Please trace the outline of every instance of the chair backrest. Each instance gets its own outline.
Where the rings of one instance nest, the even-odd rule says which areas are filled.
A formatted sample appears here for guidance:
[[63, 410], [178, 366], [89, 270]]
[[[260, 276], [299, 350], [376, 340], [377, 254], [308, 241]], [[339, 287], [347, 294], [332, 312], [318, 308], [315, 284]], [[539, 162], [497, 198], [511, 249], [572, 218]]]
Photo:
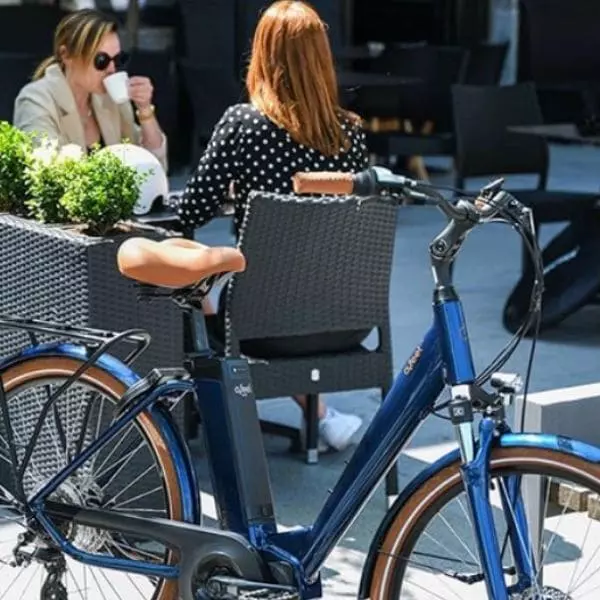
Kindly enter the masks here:
[[459, 83], [463, 81], [466, 71], [468, 55], [468, 51], [458, 46], [439, 46], [422, 43], [412, 44], [391, 44], [386, 47], [381, 56], [373, 60], [373, 70], [388, 73], [399, 76], [419, 78], [426, 82], [434, 83], [439, 85]]
[[451, 86], [464, 80], [468, 58], [468, 51], [461, 47], [439, 46], [419, 43], [415, 44], [399, 44], [387, 46], [381, 57], [373, 61], [373, 69], [380, 72], [421, 80], [421, 82], [403, 87], [398, 108], [398, 117], [419, 122], [430, 120], [435, 123], [436, 131], [446, 131], [452, 128]]
[[400, 114], [403, 98], [407, 91], [404, 86], [368, 85], [363, 85], [345, 95], [346, 101], [345, 105], [365, 119], [376, 117], [383, 118], [397, 118], [405, 115]]
[[478, 44], [469, 48], [469, 58], [468, 58], [464, 83], [471, 85], [494, 85], [499, 83], [504, 66], [509, 46], [508, 42], [500, 43], [484, 43]]
[[302, 197], [262, 192], [251, 192], [240, 234], [239, 246], [247, 259], [247, 270], [233, 278], [228, 288], [226, 318], [228, 349], [235, 354], [239, 352], [238, 341], [375, 328], [389, 328], [389, 288], [395, 236], [397, 204], [393, 199], [376, 197], [364, 199], [352, 196], [322, 197]]
[[511, 86], [470, 86], [462, 85], [454, 86], [452, 90], [456, 144], [456, 168], [459, 181], [471, 176], [522, 174], [539, 174], [541, 187], [545, 186], [548, 168], [548, 147], [545, 141], [540, 137], [509, 132], [509, 127], [523, 125], [541, 125], [543, 121], [533, 84], [523, 83]]

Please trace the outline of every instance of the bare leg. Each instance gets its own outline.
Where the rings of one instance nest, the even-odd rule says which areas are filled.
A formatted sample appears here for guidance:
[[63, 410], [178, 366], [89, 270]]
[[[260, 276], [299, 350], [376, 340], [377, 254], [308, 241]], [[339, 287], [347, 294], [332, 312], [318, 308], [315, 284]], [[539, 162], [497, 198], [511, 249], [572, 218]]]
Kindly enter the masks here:
[[[292, 397], [298, 404], [302, 409], [304, 414], [306, 406], [306, 395], [298, 395]], [[324, 418], [326, 413], [327, 408], [325, 404], [319, 396], [318, 415], [319, 419]]]

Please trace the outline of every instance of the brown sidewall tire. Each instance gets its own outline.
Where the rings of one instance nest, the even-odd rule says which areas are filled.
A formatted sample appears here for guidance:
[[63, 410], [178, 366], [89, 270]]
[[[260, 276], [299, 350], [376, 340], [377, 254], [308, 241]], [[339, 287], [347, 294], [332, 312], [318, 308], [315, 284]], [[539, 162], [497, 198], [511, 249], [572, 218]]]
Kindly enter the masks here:
[[[175, 468], [167, 445], [160, 432], [148, 414], [143, 412], [135, 419], [141, 431], [151, 448], [162, 473], [166, 498], [168, 505], [170, 519], [181, 521], [183, 517], [181, 495]], [[23, 385], [29, 384], [40, 379], [56, 377], [70, 376], [83, 364], [80, 360], [64, 357], [52, 357], [37, 357], [18, 363], [2, 372], [2, 378], [5, 390], [8, 393]], [[125, 385], [109, 373], [97, 367], [89, 367], [79, 379], [96, 387], [116, 401], [122, 397], [126, 389]], [[173, 580], [161, 580], [151, 600], [176, 600], [178, 596], [177, 582]], [[169, 554], [168, 563], [174, 558]]]
[[[453, 488], [461, 483], [460, 462], [458, 461], [438, 472], [433, 478], [425, 481], [400, 509], [383, 537], [374, 562], [368, 597], [372, 600], [389, 600], [397, 597], [397, 590], [395, 572], [400, 567], [396, 558], [402, 555], [402, 550], [406, 543], [410, 541], [413, 528], [418, 525], [421, 518], [430, 506], [438, 501]], [[490, 463], [490, 471], [495, 471], [511, 469], [527, 473], [542, 473], [557, 470], [566, 476], [570, 473], [574, 480], [587, 480], [589, 485], [593, 481], [600, 490], [600, 465], [590, 463], [580, 458], [557, 451], [529, 448], [499, 448], [493, 450]]]

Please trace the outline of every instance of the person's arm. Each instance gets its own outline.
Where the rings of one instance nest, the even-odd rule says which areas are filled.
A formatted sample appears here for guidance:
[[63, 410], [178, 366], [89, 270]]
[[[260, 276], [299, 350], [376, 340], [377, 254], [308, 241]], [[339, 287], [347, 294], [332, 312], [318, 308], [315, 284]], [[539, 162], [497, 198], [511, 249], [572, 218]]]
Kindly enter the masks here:
[[153, 88], [150, 78], [135, 76], [129, 79], [129, 89], [130, 97], [136, 108], [136, 114], [140, 128], [140, 145], [154, 154], [161, 162], [166, 169], [166, 157], [167, 151], [166, 146], [167, 142], [166, 137], [160, 126], [156, 117], [154, 104], [152, 104], [153, 94]]
[[141, 143], [145, 148], [154, 153], [164, 148], [166, 144], [166, 137], [161, 128], [156, 118], [154, 106], [151, 105], [145, 108], [137, 110], [137, 115], [141, 131]]
[[361, 171], [369, 167], [369, 155], [366, 138], [366, 134], [363, 128], [357, 125], [356, 133], [355, 131], [353, 146], [351, 150]]
[[179, 202], [178, 214], [183, 225], [186, 229], [200, 226], [211, 220], [222, 205], [228, 199], [231, 182], [237, 179], [238, 164], [235, 153], [238, 148], [241, 131], [241, 124], [234, 116], [234, 107], [230, 107], [224, 114], [215, 128], [210, 141], [194, 173], [188, 181], [184, 192]]

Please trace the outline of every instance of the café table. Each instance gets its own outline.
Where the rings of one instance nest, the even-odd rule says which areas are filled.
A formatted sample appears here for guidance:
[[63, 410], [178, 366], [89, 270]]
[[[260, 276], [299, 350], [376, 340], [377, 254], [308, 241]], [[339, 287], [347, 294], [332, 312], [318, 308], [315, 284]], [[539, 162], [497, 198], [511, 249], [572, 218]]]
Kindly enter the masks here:
[[545, 138], [548, 142], [585, 145], [600, 145], [600, 129], [598, 134], [590, 135], [583, 135], [579, 130], [575, 123], [559, 123], [555, 124], [530, 125], [514, 126], [508, 126], [510, 132], [537, 136]]
[[413, 77], [406, 77], [370, 72], [347, 70], [338, 70], [337, 74], [338, 86], [344, 88], [352, 88], [373, 86], [390, 87], [413, 85], [422, 83], [422, 79]]
[[382, 54], [384, 47], [370, 47], [366, 44], [361, 46], [347, 46], [339, 48], [334, 51], [334, 55], [335, 59], [344, 60], [366, 60], [376, 58]]

